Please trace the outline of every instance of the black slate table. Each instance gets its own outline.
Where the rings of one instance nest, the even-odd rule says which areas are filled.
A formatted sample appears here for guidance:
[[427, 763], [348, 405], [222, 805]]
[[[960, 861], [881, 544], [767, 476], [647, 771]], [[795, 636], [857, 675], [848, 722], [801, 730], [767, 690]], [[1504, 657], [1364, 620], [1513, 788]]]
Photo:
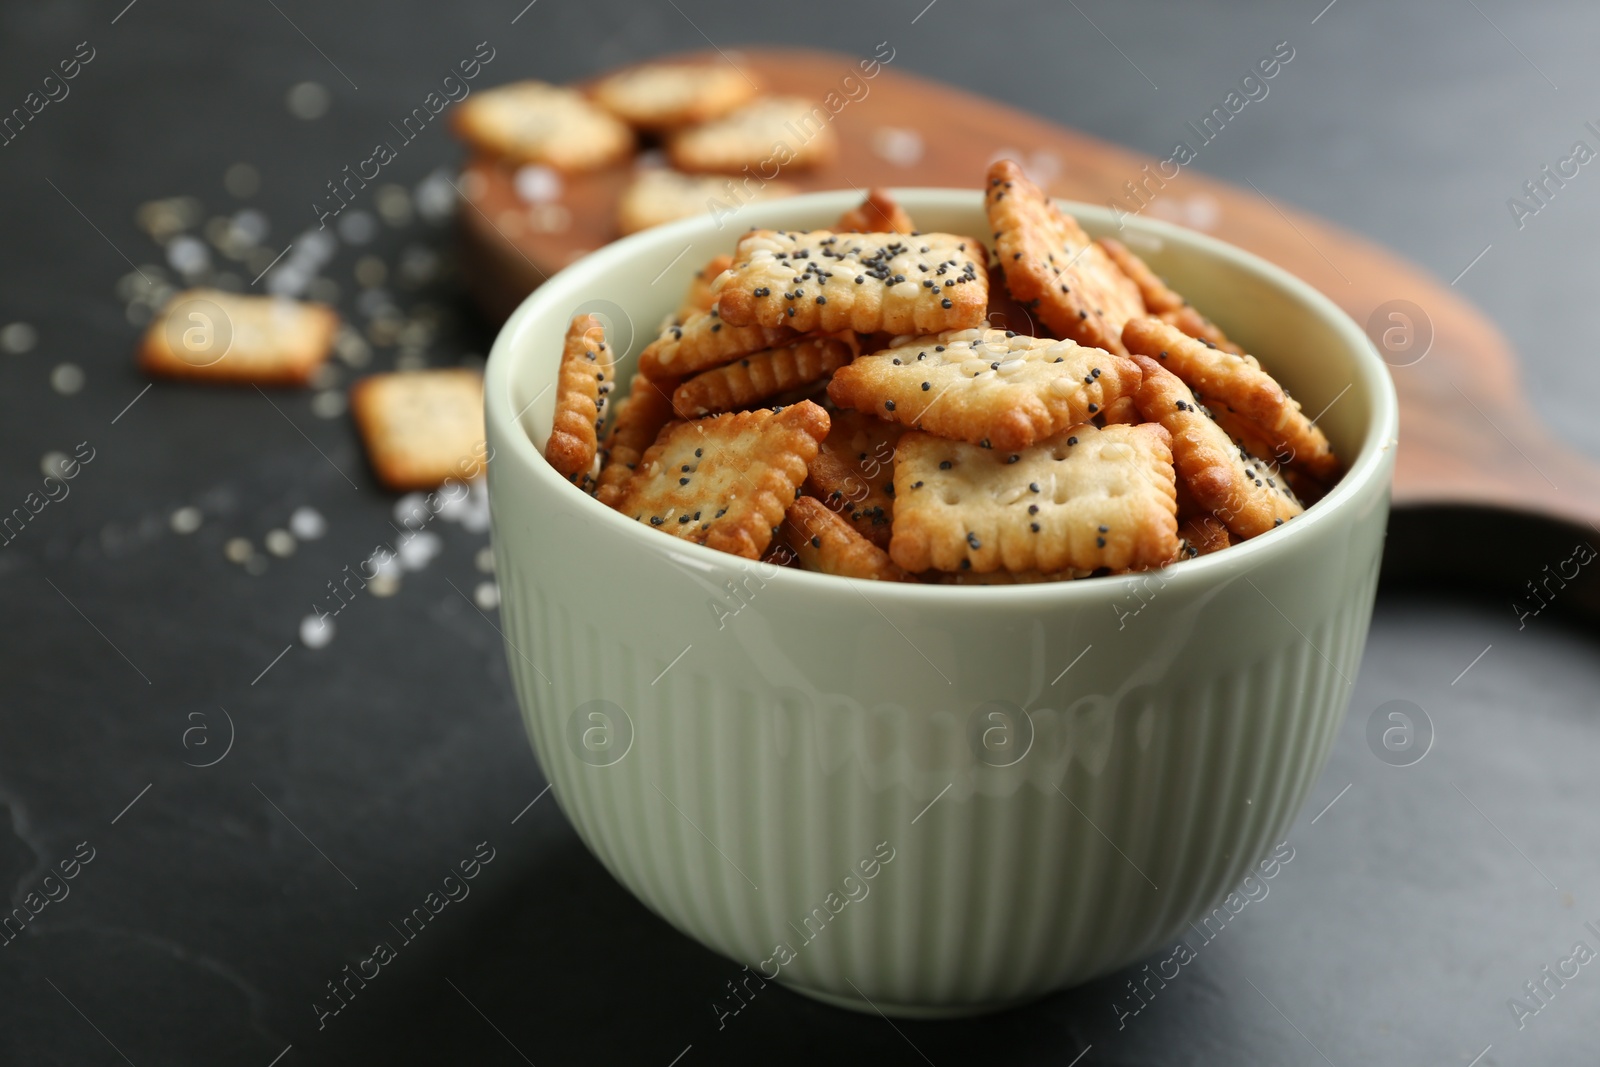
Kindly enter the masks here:
[[[1599, 664], [1592, 634], [1551, 611], [1520, 624], [1510, 605], [1457, 590], [1385, 589], [1337, 751], [1289, 838], [1296, 859], [1179, 978], [1129, 1015], [1128, 972], [989, 1020], [917, 1024], [839, 1012], [771, 987], [720, 1024], [711, 1005], [739, 968], [676, 934], [625, 893], [585, 851], [551, 800], [522, 735], [479, 554], [487, 535], [461, 523], [439, 523], [441, 553], [387, 597], [357, 596], [322, 649], [300, 642], [299, 624], [342, 572], [391, 536], [394, 499], [376, 488], [336, 398], [147, 385], [130, 361], [138, 331], [117, 280], [164, 255], [134, 221], [141, 202], [193, 195], [206, 218], [259, 209], [275, 251], [310, 224], [323, 188], [484, 40], [496, 51], [488, 77], [566, 80], [663, 50], [778, 40], [861, 53], [888, 38], [905, 66], [1151, 152], [1277, 40], [1294, 43], [1295, 67], [1197, 166], [1325, 215], [1390, 245], [1446, 278], [1487, 244], [1492, 247], [1462, 283], [1520, 347], [1536, 406], [1567, 439], [1600, 455], [1592, 317], [1600, 177], [1582, 170], [1519, 227], [1506, 201], [1568, 151], [1600, 109], [1593, 5], [1464, 0], [1180, 4], [947, 0], [777, 5], [698, 0], [311, 4], [301, 0], [66, 0], [0, 8], [0, 114], [46, 92], [57, 95], [0, 148], [0, 327], [0, 388], [0, 507], [42, 490], [46, 457], [85, 445], [95, 458], [0, 551], [0, 887], [38, 917], [0, 947], [0, 1064], [619, 1063], [1590, 1064], [1600, 1048], [1600, 964], [1567, 964], [1578, 941], [1600, 950], [1600, 783]], [[349, 320], [366, 325], [355, 273], [381, 260], [400, 319], [437, 325], [374, 351], [370, 365], [473, 363], [491, 339], [450, 279], [448, 225], [419, 217], [337, 250], [325, 271]], [[492, 856], [476, 880], [336, 1015], [318, 1020], [328, 985], [473, 854]], [[1407, 767], [1368, 744], [1368, 720], [1398, 707], [1433, 733], [1428, 755]], [[459, 154], [436, 127], [406, 146], [383, 178], [412, 190]], [[274, 556], [265, 538], [304, 506], [326, 517], [326, 535]], [[93, 54], [66, 86], [43, 81], [63, 61]]]

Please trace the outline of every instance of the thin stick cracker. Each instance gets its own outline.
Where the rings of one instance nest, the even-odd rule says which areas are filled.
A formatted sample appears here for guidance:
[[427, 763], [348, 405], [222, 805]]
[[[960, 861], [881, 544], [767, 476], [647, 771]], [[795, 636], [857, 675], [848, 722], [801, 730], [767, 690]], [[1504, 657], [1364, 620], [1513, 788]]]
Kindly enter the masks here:
[[573, 318], [566, 335], [556, 387], [556, 404], [552, 431], [544, 451], [545, 458], [558, 471], [570, 479], [589, 473], [593, 467], [607, 398], [613, 387], [614, 353], [607, 343], [603, 322], [595, 315], [580, 315]]

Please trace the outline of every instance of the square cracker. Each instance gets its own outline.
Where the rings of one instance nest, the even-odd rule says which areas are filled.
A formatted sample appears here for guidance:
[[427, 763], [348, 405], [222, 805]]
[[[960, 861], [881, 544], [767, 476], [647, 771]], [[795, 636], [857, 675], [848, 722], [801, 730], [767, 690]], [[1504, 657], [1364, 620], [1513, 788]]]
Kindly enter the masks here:
[[845, 520], [814, 498], [804, 496], [792, 502], [780, 534], [795, 554], [799, 565], [806, 570], [847, 577], [888, 581], [912, 581], [913, 577], [896, 565], [884, 550], [862, 536]]
[[900, 439], [895, 466], [895, 517], [889, 555], [905, 570], [1044, 572], [1155, 567], [1164, 564], [1177, 553], [1175, 485], [1168, 434], [1160, 426], [1076, 426], [1018, 454], [1007, 454], [914, 431]]
[[483, 382], [480, 372], [459, 368], [386, 373], [369, 376], [352, 386], [350, 406], [375, 473], [387, 488], [398, 491], [432, 489], [452, 477], [473, 478], [483, 473], [485, 450]]
[[752, 559], [761, 558], [805, 478], [807, 470], [830, 426], [827, 412], [808, 401], [788, 407], [710, 416], [700, 420], [669, 425], [641, 458], [613, 507], [623, 514], [685, 540]]
[[580, 315], [573, 318], [566, 334], [556, 386], [556, 404], [552, 430], [544, 451], [545, 458], [558, 471], [571, 479], [590, 472], [597, 454], [598, 438], [608, 397], [613, 385], [615, 353], [607, 342], [603, 323], [596, 315]]
[[1065, 428], [1090, 419], [1111, 402], [1139, 388], [1139, 368], [1127, 358], [1065, 340], [1032, 337], [999, 330], [969, 330], [901, 340], [895, 347], [858, 359], [835, 373], [828, 392], [834, 402], [945, 437], [1006, 450], [1023, 449]]
[[665, 223], [702, 214], [715, 216], [718, 210], [728, 211], [729, 205], [761, 200], [771, 200], [793, 195], [799, 190], [791, 184], [774, 180], [749, 189], [724, 176], [692, 175], [665, 168], [649, 168], [638, 171], [621, 195], [616, 212], [618, 231], [624, 235]]
[[1287, 462], [1303, 467], [1318, 479], [1331, 480], [1338, 473], [1338, 462], [1324, 433], [1304, 415], [1299, 405], [1253, 356], [1229, 353], [1208, 342], [1191, 337], [1171, 325], [1153, 317], [1130, 320], [1122, 336], [1130, 351], [1150, 358], [1180, 378], [1208, 407], [1225, 409], [1253, 423], [1276, 455], [1293, 457]]
[[515, 162], [543, 164], [573, 173], [605, 167], [628, 156], [634, 149], [634, 134], [627, 125], [577, 91], [537, 81], [523, 81], [478, 91], [455, 107], [452, 122], [454, 131], [476, 150]]
[[986, 201], [988, 217], [995, 238], [997, 263], [1004, 271], [1008, 289], [1018, 302], [1032, 310], [1054, 334], [1126, 356], [1120, 337], [1124, 324], [1131, 318], [1147, 313], [1137, 285], [1118, 268], [1104, 248], [1092, 242], [1075, 219], [1064, 213], [1027, 178], [1019, 165], [1010, 160], [1000, 160], [990, 167]]
[[271, 385], [306, 385], [329, 355], [339, 328], [339, 315], [328, 305], [298, 302], [284, 297], [248, 296], [210, 289], [194, 289], [175, 294], [146, 330], [138, 355], [140, 368], [151, 375], [228, 383]]
[[678, 131], [667, 141], [667, 152], [674, 166], [682, 170], [736, 174], [751, 166], [766, 174], [770, 168], [802, 168], [825, 164], [837, 155], [838, 137], [832, 126], [832, 116], [826, 109], [808, 99], [791, 96], [761, 97], [718, 119]]
[[697, 123], [720, 117], [751, 100], [760, 90], [742, 71], [724, 63], [670, 63], [657, 62], [643, 64], [610, 74], [594, 86], [592, 93], [597, 103], [640, 130], [659, 130]]
[[725, 321], [715, 307], [708, 311], [691, 314], [681, 323], [667, 323], [660, 336], [641, 352], [638, 364], [640, 372], [655, 378], [686, 375], [730, 362], [740, 357], [788, 342], [798, 335], [796, 331], [782, 326], [743, 325], [735, 326]]
[[713, 283], [721, 315], [729, 324], [791, 327], [802, 332], [813, 330], [903, 334], [974, 328], [984, 325], [988, 296], [986, 252], [974, 239], [949, 234], [835, 233], [826, 229], [806, 232], [755, 230], [739, 239], [732, 266]]
[[1256, 536], [1303, 512], [1302, 506], [1279, 471], [1269, 463], [1254, 456], [1227, 435], [1196, 402], [1193, 393], [1181, 379], [1147, 356], [1136, 357], [1145, 379], [1134, 399], [1143, 417], [1160, 424], [1171, 435], [1173, 463], [1194, 501], [1242, 539]]
[[690, 419], [713, 413], [748, 408], [792, 390], [818, 382], [837, 369], [849, 363], [855, 354], [854, 334], [845, 334], [846, 341], [835, 337], [806, 337], [789, 344], [744, 356], [722, 366], [705, 371], [683, 382], [673, 394], [673, 406], [679, 417]]

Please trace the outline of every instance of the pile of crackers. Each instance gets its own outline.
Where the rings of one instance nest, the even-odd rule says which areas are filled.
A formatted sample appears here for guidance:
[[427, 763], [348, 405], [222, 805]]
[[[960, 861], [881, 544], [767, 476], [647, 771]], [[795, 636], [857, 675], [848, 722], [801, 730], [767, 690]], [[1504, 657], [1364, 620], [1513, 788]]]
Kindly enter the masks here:
[[579, 489], [658, 532], [734, 554], [849, 578], [970, 584], [1055, 581], [1157, 568], [1227, 548], [1292, 520], [1333, 485], [1341, 467], [1325, 436], [1269, 372], [1115, 240], [1092, 240], [1009, 160], [989, 168], [985, 201], [992, 240], [921, 231], [893, 199], [876, 189], [830, 231], [751, 231], [697, 274], [681, 306], [641, 354], [626, 397], [611, 405], [618, 358], [598, 317], [580, 314], [567, 330], [556, 389], [556, 417], [544, 457]]
[[453, 130], [476, 151], [514, 165], [538, 164], [566, 173], [580, 173], [617, 165], [643, 150], [660, 153], [669, 165], [638, 168], [617, 204], [616, 225], [622, 235], [704, 211], [708, 201], [728, 196], [729, 175], [742, 175], [738, 202], [786, 197], [797, 190], [774, 178], [780, 169], [802, 169], [828, 163], [838, 154], [837, 135], [816, 103], [799, 97], [767, 94], [749, 74], [728, 64], [651, 62], [612, 74], [585, 90], [526, 80], [473, 94], [454, 111]]

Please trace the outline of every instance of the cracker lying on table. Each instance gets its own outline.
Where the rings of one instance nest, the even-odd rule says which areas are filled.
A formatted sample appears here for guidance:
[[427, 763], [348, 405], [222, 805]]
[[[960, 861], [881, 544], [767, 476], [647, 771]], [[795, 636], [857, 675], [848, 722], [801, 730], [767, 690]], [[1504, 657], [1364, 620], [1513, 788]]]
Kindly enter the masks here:
[[830, 430], [813, 462], [803, 489], [848, 522], [857, 532], [880, 548], [888, 548], [894, 504], [893, 470], [895, 447], [905, 428], [856, 411], [842, 410], [832, 413]]
[[339, 315], [328, 305], [298, 302], [284, 297], [247, 296], [211, 289], [192, 289], [175, 294], [147, 329], [138, 353], [139, 368], [152, 375], [206, 381], [268, 385], [306, 385], [331, 352], [340, 324]]
[[712, 258], [692, 279], [688, 290], [676, 314], [676, 322], [680, 325], [696, 313], [703, 313], [711, 311], [715, 305], [715, 295], [712, 290], [712, 282], [732, 264], [732, 256], [724, 254]]
[[734, 326], [724, 320], [717, 309], [691, 314], [680, 324], [669, 324], [658, 338], [641, 351], [638, 365], [641, 372], [652, 377], [689, 374], [727, 363], [742, 356], [787, 343], [797, 336], [797, 331], [782, 326], [768, 327], [757, 325]]
[[1014, 455], [913, 431], [899, 440], [895, 468], [895, 516], [890, 551], [893, 560], [908, 571], [1041, 572], [1152, 567], [1168, 562], [1178, 550], [1174, 475], [1168, 433], [1158, 425], [1076, 427]]
[[814, 403], [804, 402], [790, 407], [719, 415], [669, 426], [641, 458], [613, 507], [622, 513], [679, 538], [752, 559], [761, 558], [805, 478], [808, 466], [829, 429], [828, 413]]
[[718, 119], [676, 132], [667, 142], [667, 152], [673, 164], [681, 170], [737, 174], [747, 167], [802, 168], [826, 164], [837, 155], [838, 139], [827, 110], [809, 100], [790, 96], [761, 97]]
[[1141, 318], [1129, 321], [1122, 337], [1131, 352], [1151, 358], [1183, 380], [1209, 408], [1225, 407], [1256, 425], [1277, 455], [1292, 455], [1294, 464], [1301, 465], [1318, 478], [1332, 478], [1338, 471], [1338, 462], [1325, 435], [1303, 413], [1300, 405], [1264, 370], [1254, 356], [1231, 354], [1157, 319]]
[[1243, 350], [1231, 342], [1217, 326], [1200, 313], [1151, 269], [1146, 262], [1120, 242], [1112, 238], [1100, 238], [1096, 242], [1103, 248], [1120, 270], [1132, 280], [1138, 288], [1148, 313], [1162, 319], [1188, 335], [1210, 343], [1227, 351], [1242, 354]]
[[813, 497], [804, 496], [795, 500], [788, 510], [780, 535], [796, 555], [799, 565], [806, 570], [853, 578], [888, 581], [913, 581], [912, 577], [893, 562], [885, 551], [862, 536], [847, 522]]
[[995, 330], [967, 330], [907, 339], [893, 348], [862, 357], [836, 372], [828, 389], [833, 402], [947, 437], [1008, 451], [1025, 448], [1065, 428], [1090, 419], [1107, 404], [1139, 388], [1139, 368], [1127, 358], [1065, 340], [1032, 337]]
[[657, 62], [642, 64], [604, 77], [592, 90], [595, 100], [618, 117], [639, 129], [660, 130], [719, 118], [757, 96], [760, 87], [738, 69], [723, 63], [694, 64]]
[[607, 342], [603, 323], [596, 315], [578, 315], [571, 321], [566, 335], [556, 386], [555, 412], [552, 431], [543, 454], [556, 470], [571, 479], [589, 473], [594, 464], [607, 398], [613, 386], [615, 354]]
[[468, 369], [436, 369], [376, 374], [357, 381], [350, 391], [350, 407], [362, 437], [369, 460], [380, 481], [388, 488], [397, 491], [433, 489], [450, 478], [472, 478], [482, 473], [485, 453], [482, 374]]
[[693, 419], [703, 415], [749, 407], [802, 386], [820, 381], [832, 372], [850, 362], [855, 354], [852, 334], [850, 342], [831, 337], [804, 338], [789, 344], [744, 356], [728, 364], [705, 371], [683, 382], [673, 394], [673, 407], [680, 418]]
[[1149, 357], [1135, 356], [1145, 377], [1135, 399], [1141, 413], [1148, 419], [1161, 425], [1170, 435], [1174, 467], [1197, 504], [1242, 538], [1254, 537], [1301, 513], [1304, 509], [1276, 468], [1251, 454], [1231, 439], [1197, 403], [1187, 384]]
[[477, 150], [516, 162], [540, 163], [572, 173], [605, 167], [628, 156], [634, 149], [634, 134], [627, 125], [574, 90], [537, 81], [523, 81], [476, 92], [453, 109], [453, 130]]
[[775, 180], [762, 183], [736, 183], [728, 177], [686, 174], [666, 168], [651, 168], [638, 171], [620, 197], [616, 211], [616, 221], [619, 232], [626, 235], [654, 226], [702, 214], [716, 216], [746, 202], [777, 199], [795, 194], [799, 190], [791, 184]]
[[917, 229], [910, 216], [886, 190], [873, 187], [861, 204], [844, 213], [835, 227], [835, 232], [890, 232], [910, 235]]
[[1120, 336], [1125, 322], [1146, 312], [1138, 286], [1121, 271], [1102, 247], [1092, 242], [1075, 219], [1059, 210], [1027, 177], [1015, 162], [1001, 159], [989, 168], [986, 206], [996, 245], [996, 258], [1012, 296], [1039, 317], [1054, 335], [1126, 355]]
[[973, 328], [984, 324], [989, 288], [984, 247], [975, 239], [933, 232], [914, 235], [756, 230], [742, 236], [735, 250], [733, 265], [713, 284], [722, 317], [731, 324], [787, 325], [803, 332], [812, 330], [902, 334]]
[[637, 372], [631, 381], [629, 394], [617, 405], [601, 451], [603, 462], [594, 494], [604, 504], [614, 506], [642, 454], [656, 440], [661, 430], [675, 418], [670, 396], [678, 383], [677, 378], [653, 379]]

